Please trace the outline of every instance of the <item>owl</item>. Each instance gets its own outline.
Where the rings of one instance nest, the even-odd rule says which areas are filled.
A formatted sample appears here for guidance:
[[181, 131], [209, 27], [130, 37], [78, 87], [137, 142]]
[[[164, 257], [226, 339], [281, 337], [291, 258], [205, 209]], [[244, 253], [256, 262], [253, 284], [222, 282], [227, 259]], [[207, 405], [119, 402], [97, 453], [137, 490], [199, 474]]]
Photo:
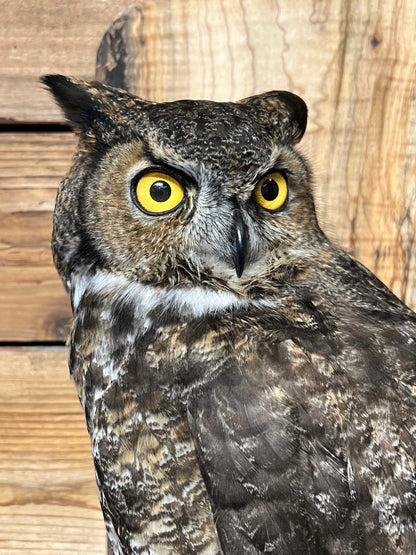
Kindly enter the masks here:
[[74, 315], [70, 344], [69, 365], [85, 415], [91, 444], [99, 496], [113, 554], [202, 554], [251, 555], [263, 553], [304, 555], [416, 554], [416, 316], [367, 269], [329, 241], [316, 220], [308, 163], [295, 148], [306, 130], [307, 108], [299, 96], [283, 91], [268, 92], [233, 103], [192, 100], [158, 103], [143, 100], [121, 90], [57, 75], [43, 78], [80, 140], [71, 168], [59, 187], [54, 218], [53, 259], [70, 296]]

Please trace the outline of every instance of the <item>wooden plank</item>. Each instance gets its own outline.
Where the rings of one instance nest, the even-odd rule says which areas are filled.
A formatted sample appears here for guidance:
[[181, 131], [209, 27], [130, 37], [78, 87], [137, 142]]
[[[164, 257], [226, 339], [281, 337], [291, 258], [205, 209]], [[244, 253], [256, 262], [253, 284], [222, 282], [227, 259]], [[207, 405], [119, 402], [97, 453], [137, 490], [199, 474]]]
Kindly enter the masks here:
[[39, 76], [48, 73], [62, 73], [91, 79], [94, 74], [96, 52], [103, 33], [109, 24], [126, 5], [125, 0], [71, 0], [28, 0], [10, 3], [3, 0], [0, 5], [0, 121], [27, 121], [32, 122], [61, 121], [62, 117], [59, 111], [39, 83]]
[[[30, 132], [30, 125], [27, 132], [6, 132], [0, 133], [0, 189], [14, 189], [51, 188], [56, 190], [61, 178], [68, 170], [76, 145], [76, 140], [73, 134], [69, 132]], [[1, 207], [8, 195], [3, 195]], [[40, 210], [37, 202], [35, 210]], [[48, 210], [51, 206], [49, 199]]]
[[105, 530], [97, 495], [88, 435], [86, 429], [83, 413], [67, 369], [67, 353], [65, 348], [8, 348], [2, 347], [0, 354], [0, 553], [14, 554], [23, 553], [79, 553], [104, 554], [106, 550]]
[[57, 186], [69, 167], [76, 143], [75, 139], [71, 133], [1, 133], [0, 139], [0, 341], [6, 342], [19, 341], [64, 341], [67, 337], [71, 312], [68, 298], [52, 262], [50, 244], [52, 229], [52, 218]]

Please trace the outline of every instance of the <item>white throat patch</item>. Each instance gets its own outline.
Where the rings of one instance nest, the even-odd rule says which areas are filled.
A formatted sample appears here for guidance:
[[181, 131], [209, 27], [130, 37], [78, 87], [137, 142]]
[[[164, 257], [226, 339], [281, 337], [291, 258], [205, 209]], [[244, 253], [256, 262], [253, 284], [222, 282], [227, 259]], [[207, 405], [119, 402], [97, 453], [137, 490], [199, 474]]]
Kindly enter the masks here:
[[132, 282], [121, 276], [111, 275], [103, 272], [99, 272], [90, 278], [84, 275], [75, 275], [71, 281], [71, 291], [74, 310], [75, 312], [84, 293], [99, 293], [135, 307], [142, 319], [155, 309], [168, 310], [173, 308], [185, 316], [196, 318], [209, 314], [222, 313], [230, 309], [244, 308], [250, 306], [268, 306], [267, 301], [245, 299], [231, 292], [225, 291], [217, 291], [199, 286], [176, 286], [171, 288], [159, 287]]

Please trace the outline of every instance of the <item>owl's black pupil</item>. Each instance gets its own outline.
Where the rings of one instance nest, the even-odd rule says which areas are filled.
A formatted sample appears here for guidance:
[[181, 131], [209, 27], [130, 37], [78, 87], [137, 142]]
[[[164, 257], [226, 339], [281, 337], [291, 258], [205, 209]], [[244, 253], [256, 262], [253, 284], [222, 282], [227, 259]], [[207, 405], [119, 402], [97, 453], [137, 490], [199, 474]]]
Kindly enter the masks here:
[[279, 187], [275, 180], [271, 179], [268, 179], [262, 184], [261, 189], [261, 193], [263, 197], [266, 201], [271, 201], [275, 200], [278, 196], [279, 192]]
[[164, 202], [168, 200], [171, 195], [171, 188], [169, 184], [164, 181], [156, 181], [151, 185], [150, 190], [150, 195], [154, 201], [159, 202]]

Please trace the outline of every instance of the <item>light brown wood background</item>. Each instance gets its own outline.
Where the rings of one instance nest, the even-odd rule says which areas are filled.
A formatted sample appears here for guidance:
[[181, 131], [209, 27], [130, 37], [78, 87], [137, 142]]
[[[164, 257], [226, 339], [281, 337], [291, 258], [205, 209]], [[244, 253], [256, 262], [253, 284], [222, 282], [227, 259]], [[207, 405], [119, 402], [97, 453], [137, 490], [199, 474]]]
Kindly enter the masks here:
[[85, 78], [94, 78], [98, 50], [97, 76], [124, 85], [145, 98], [162, 101], [183, 97], [236, 99], [270, 89], [288, 89], [301, 95], [309, 105], [309, 126], [300, 148], [310, 159], [315, 172], [315, 185], [319, 217], [325, 232], [363, 262], [412, 307], [416, 308], [416, 24], [416, 4], [410, 0], [363, 1], [325, 0], [122, 0], [0, 0], [0, 345], [0, 553], [105, 553], [105, 536], [95, 490], [88, 440], [81, 411], [68, 375], [64, 346], [70, 312], [68, 300], [52, 264], [49, 244], [56, 187], [69, 166], [75, 146], [74, 137], [63, 127], [50, 126], [63, 123], [60, 113], [38, 82], [39, 75], [58, 72]]

